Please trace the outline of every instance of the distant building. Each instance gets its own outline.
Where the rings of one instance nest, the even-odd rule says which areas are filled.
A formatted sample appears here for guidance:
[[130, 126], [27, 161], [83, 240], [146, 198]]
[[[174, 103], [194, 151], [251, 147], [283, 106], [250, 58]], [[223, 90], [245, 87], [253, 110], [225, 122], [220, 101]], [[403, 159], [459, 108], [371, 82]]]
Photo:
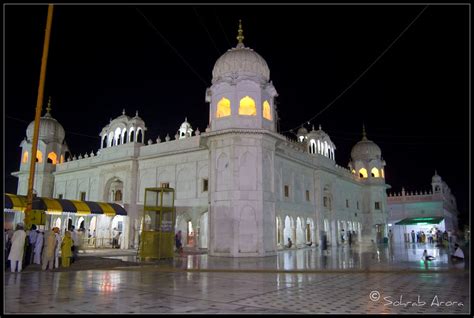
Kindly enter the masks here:
[[435, 171], [431, 184], [432, 188], [430, 191], [419, 191], [407, 194], [403, 187], [401, 193], [388, 195], [387, 202], [389, 213], [388, 219], [389, 227], [392, 231], [394, 241], [402, 242], [407, 241], [406, 234], [410, 234], [412, 230], [416, 233], [422, 231], [427, 235], [437, 229], [444, 232], [445, 230], [451, 234], [458, 229], [458, 214], [456, 200], [449, 187]]
[[[50, 111], [41, 119], [40, 150], [43, 156], [52, 157], [52, 161], [38, 161], [39, 175], [34, 186], [39, 196], [79, 200], [113, 202], [121, 204], [127, 211], [127, 216], [52, 214], [48, 216], [48, 226], [58, 225], [64, 229], [69, 222], [77, 226], [82, 221], [86, 229], [95, 230], [97, 241], [110, 242], [114, 227], [123, 232], [122, 248], [137, 248], [142, 224], [149, 221], [142, 219], [145, 188], [166, 185], [175, 189], [177, 213], [176, 229], [184, 233], [184, 246], [207, 249], [210, 255], [238, 257], [273, 255], [291, 239], [295, 248], [304, 247], [310, 242], [318, 245], [323, 235], [327, 236], [329, 245], [343, 244], [348, 231], [355, 232], [354, 241], [361, 243], [375, 241], [382, 242], [387, 233], [387, 202], [384, 170], [385, 164], [379, 147], [372, 141], [368, 140], [364, 128], [362, 138], [352, 149], [349, 169], [338, 166], [335, 160], [336, 146], [322, 129], [308, 131], [303, 126], [298, 132], [297, 141], [291, 140], [276, 131], [277, 110], [274, 102], [277, 92], [270, 79], [270, 71], [266, 62], [260, 55], [243, 44], [242, 30], [239, 29], [238, 44], [220, 57], [214, 65], [211, 87], [206, 90], [206, 100], [209, 104], [209, 126], [202, 132], [193, 129], [186, 119], [172, 140], [168, 134], [164, 141], [159, 137], [154, 141], [145, 137], [146, 129], [145, 122], [137, 115], [130, 117], [123, 112], [100, 131], [100, 149], [94, 153], [64, 158], [67, 149], [64, 142], [64, 130], [59, 123], [50, 124]], [[29, 129], [26, 140], [22, 143], [22, 161], [19, 172], [13, 174], [19, 178], [18, 194], [26, 194], [29, 167], [26, 159], [31, 148], [31, 134]]]

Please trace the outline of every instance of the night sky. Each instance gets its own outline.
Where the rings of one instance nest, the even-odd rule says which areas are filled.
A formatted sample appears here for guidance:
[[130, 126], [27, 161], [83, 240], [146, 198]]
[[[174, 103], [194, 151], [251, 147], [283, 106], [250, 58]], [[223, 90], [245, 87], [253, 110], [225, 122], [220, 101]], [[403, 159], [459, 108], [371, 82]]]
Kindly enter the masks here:
[[[249, 6], [87, 5], [55, 5], [46, 79], [44, 109], [48, 95], [52, 97], [52, 115], [65, 127], [67, 144], [75, 156], [100, 149], [99, 132], [111, 119], [121, 115], [123, 107], [132, 118], [137, 110], [148, 128], [144, 139], [164, 138], [168, 132], [172, 139], [186, 116], [194, 129], [206, 130], [210, 107], [205, 101], [205, 91], [210, 85], [214, 63], [226, 50], [236, 45], [238, 20], [242, 19], [245, 45], [259, 53], [268, 62], [271, 79], [279, 95], [277, 99], [280, 132], [295, 139], [291, 131], [306, 123], [307, 128], [321, 124], [336, 146], [336, 163], [347, 168], [352, 146], [361, 139], [362, 123], [366, 126], [368, 138], [379, 145], [387, 165], [385, 169], [386, 180], [392, 187], [391, 191], [400, 192], [403, 185], [407, 191], [431, 189], [431, 178], [436, 169], [455, 194], [463, 222], [468, 223], [470, 178], [469, 31], [469, 7], [465, 5], [431, 5], [413, 22], [426, 5], [361, 5]], [[19, 169], [21, 153], [20, 143], [26, 135], [26, 128], [34, 118], [47, 13], [47, 5], [4, 5], [4, 174], [5, 192], [16, 193], [17, 179], [9, 174]], [[377, 62], [353, 85], [335, 101], [378, 57]], [[380, 56], [407, 27], [412, 24], [381, 58]], [[308, 124], [306, 122], [329, 104], [328, 108]]]

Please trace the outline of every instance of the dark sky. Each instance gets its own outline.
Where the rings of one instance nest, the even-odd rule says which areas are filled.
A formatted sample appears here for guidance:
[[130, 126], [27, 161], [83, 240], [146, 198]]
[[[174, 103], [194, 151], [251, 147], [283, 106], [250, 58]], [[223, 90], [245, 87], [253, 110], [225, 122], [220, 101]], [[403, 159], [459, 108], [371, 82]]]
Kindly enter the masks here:
[[[136, 109], [147, 125], [146, 140], [169, 134], [173, 137], [186, 115], [193, 127], [204, 131], [208, 123], [209, 107], [204, 101], [206, 88], [210, 86], [212, 69], [219, 56], [236, 44], [238, 19], [242, 19], [246, 45], [258, 52], [269, 64], [271, 79], [279, 94], [277, 99], [281, 132], [297, 127], [315, 115], [335, 99], [382, 54], [423, 9], [425, 5], [396, 5], [214, 6], [55, 5], [45, 89], [45, 105], [48, 96], [53, 96], [52, 114], [66, 129], [66, 140], [72, 153], [77, 155], [101, 148], [98, 133], [125, 108], [128, 115], [134, 115]], [[380, 145], [386, 164], [386, 179], [393, 191], [400, 192], [402, 185], [409, 191], [431, 189], [431, 178], [436, 169], [455, 194], [465, 223], [468, 219], [470, 177], [469, 158], [470, 127], [469, 98], [469, 7], [465, 5], [430, 5], [376, 63], [347, 91], [311, 123], [327, 132], [336, 146], [336, 160], [339, 165], [347, 167], [352, 146], [361, 139], [361, 126], [365, 123], [369, 139]], [[34, 118], [47, 9], [47, 5], [5, 5], [4, 10], [5, 21], [4, 36], [4, 122], [5, 192], [16, 193], [17, 179], [9, 174], [18, 170], [21, 154], [20, 144], [26, 133], [27, 126]]]

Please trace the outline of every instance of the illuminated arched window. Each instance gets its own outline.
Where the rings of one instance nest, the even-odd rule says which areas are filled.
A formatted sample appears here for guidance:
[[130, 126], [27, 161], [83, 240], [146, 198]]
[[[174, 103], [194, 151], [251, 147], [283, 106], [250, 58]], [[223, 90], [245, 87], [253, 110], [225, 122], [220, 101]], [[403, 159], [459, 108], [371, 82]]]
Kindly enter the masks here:
[[371, 173], [372, 177], [378, 178], [379, 176], [380, 178], [379, 171], [375, 166], [373, 169], [372, 167]]
[[48, 162], [54, 164], [54, 165], [57, 164], [57, 157], [56, 153], [52, 152], [51, 151], [48, 155]]
[[355, 174], [356, 173], [355, 169], [352, 169], [352, 173]]
[[256, 116], [256, 109], [255, 102], [251, 97], [247, 96], [246, 96], [240, 100], [239, 111], [239, 115]]
[[63, 163], [64, 161], [64, 155], [61, 155], [60, 158], [60, 163]]
[[365, 168], [361, 168], [359, 171], [359, 176], [362, 178], [368, 178], [368, 173], [366, 169]]
[[231, 115], [231, 109], [230, 100], [224, 97], [217, 103], [216, 118], [218, 118], [223, 117]]
[[41, 151], [39, 150], [37, 150], [36, 161], [36, 162], [41, 163], [43, 162], [43, 155]]
[[382, 167], [381, 172], [381, 177], [384, 178], [385, 178], [384, 174], [384, 170]]
[[23, 163], [27, 163], [28, 161], [28, 153], [26, 150], [23, 154], [23, 158], [22, 161]]
[[266, 99], [263, 103], [263, 117], [268, 120], [272, 120], [271, 110], [269, 102]]

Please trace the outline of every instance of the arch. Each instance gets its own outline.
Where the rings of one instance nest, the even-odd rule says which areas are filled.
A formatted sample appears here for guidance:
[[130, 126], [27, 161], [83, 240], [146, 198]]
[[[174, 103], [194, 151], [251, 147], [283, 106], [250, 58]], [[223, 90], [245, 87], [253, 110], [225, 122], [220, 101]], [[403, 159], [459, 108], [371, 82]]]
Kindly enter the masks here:
[[83, 218], [82, 216], [78, 218], [76, 224], [76, 229], [85, 228], [84, 224], [85, 222], [84, 216]]
[[371, 170], [371, 173], [372, 177], [378, 178], [380, 177], [379, 170], [375, 167], [374, 166]]
[[297, 245], [301, 245], [305, 243], [305, 237], [304, 232], [303, 221], [301, 217], [297, 217], [296, 222], [296, 243]]
[[134, 142], [135, 135], [135, 131], [133, 126], [130, 131], [130, 142]]
[[315, 140], [313, 139], [311, 139], [309, 143], [309, 150], [310, 154], [315, 154], [317, 149], [317, 145]]
[[359, 176], [362, 178], [368, 178], [368, 174], [366, 169], [365, 168], [361, 168], [360, 170], [359, 168]]
[[122, 201], [122, 191], [119, 189], [118, 188], [115, 192], [114, 197], [114, 201]]
[[120, 145], [121, 141], [121, 130], [118, 126], [115, 130], [114, 135], [114, 144], [116, 145]]
[[57, 217], [57, 218], [54, 223], [54, 227], [59, 227], [57, 228], [61, 229], [61, 217]]
[[128, 143], [127, 142], [127, 130], [125, 127], [122, 131], [122, 135], [121, 140], [122, 138], [122, 144]]
[[108, 136], [108, 146], [110, 147], [114, 145], [114, 133], [112, 132], [110, 132]]
[[382, 176], [380, 177], [385, 178], [384, 173], [384, 169], [382, 168], [380, 169], [381, 175]]
[[230, 100], [224, 97], [220, 99], [220, 100], [217, 104], [216, 114], [216, 118], [219, 118], [229, 116], [231, 115], [231, 105]]
[[48, 155], [48, 162], [53, 163], [51, 164], [56, 165], [57, 163], [57, 157], [56, 153], [52, 152], [51, 151]]
[[137, 137], [136, 139], [138, 143], [143, 143], [143, 137], [144, 139], [143, 133], [141, 128], [138, 128], [137, 131]]
[[43, 162], [43, 153], [39, 150], [37, 150], [36, 158], [36, 162], [41, 163]]
[[242, 98], [239, 103], [239, 115], [254, 116], [256, 116], [256, 107], [255, 102], [250, 96], [246, 96]]
[[124, 216], [122, 215], [117, 215], [115, 216], [114, 216], [111, 223], [110, 224], [110, 231], [111, 237], [114, 233], [113, 232], [114, 229], [117, 229], [118, 232], [120, 232], [120, 236], [117, 243], [121, 248], [122, 246], [124, 231]]
[[102, 142], [102, 148], [106, 148], [107, 146], [108, 139], [106, 133], [103, 137]]
[[264, 118], [271, 121], [272, 119], [271, 108], [269, 103], [266, 99], [263, 103], [263, 110], [262, 108], [263, 118]]
[[293, 218], [287, 215], [285, 218], [284, 229], [283, 228], [284, 239], [283, 237], [284, 244], [288, 244], [287, 243], [289, 237], [293, 242], [294, 245], [295, 243], [295, 239], [293, 230], [294, 224]]
[[23, 154], [22, 163], [27, 163], [28, 161], [28, 151], [25, 151]]
[[314, 222], [312, 218], [308, 217], [306, 220], [305, 237], [306, 241], [315, 243], [314, 234]]

